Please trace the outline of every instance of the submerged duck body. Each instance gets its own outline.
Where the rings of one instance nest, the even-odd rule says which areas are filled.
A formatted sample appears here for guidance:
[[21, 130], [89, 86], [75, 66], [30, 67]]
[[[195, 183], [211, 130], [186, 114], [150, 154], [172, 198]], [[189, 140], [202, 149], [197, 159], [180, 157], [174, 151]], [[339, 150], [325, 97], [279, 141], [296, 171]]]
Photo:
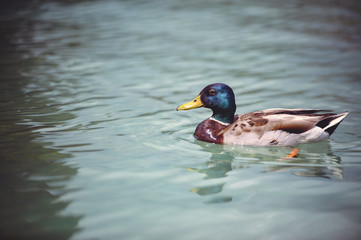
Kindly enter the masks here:
[[190, 102], [180, 106], [176, 110], [187, 110], [200, 107], [204, 107], [212, 109], [213, 115], [199, 124], [195, 130], [194, 137], [201, 141], [219, 144], [249, 145], [268, 146], [294, 146], [301, 143], [320, 141], [328, 138], [346, 116], [348, 112], [336, 114], [329, 110], [311, 109], [270, 109], [242, 114], [235, 115], [236, 108], [235, 99], [233, 91], [228, 85], [221, 83], [215, 83], [205, 87], [195, 99]]

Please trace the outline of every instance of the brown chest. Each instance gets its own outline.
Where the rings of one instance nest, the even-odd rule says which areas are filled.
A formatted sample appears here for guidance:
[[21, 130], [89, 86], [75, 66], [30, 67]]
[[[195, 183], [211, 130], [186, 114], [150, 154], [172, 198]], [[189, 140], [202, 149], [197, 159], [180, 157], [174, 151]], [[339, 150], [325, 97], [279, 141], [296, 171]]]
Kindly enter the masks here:
[[198, 140], [213, 143], [219, 144], [223, 144], [223, 130], [229, 126], [216, 121], [211, 119], [207, 119], [199, 124], [196, 129], [194, 135], [194, 137]]

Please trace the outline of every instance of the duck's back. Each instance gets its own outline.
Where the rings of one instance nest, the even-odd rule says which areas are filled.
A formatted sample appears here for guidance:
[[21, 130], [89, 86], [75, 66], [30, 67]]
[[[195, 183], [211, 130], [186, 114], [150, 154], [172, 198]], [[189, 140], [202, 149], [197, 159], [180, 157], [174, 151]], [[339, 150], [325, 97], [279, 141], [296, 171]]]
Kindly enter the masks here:
[[[347, 112], [341, 114], [329, 113], [330, 111], [325, 110], [303, 109], [269, 109], [261, 111], [248, 113], [240, 115], [236, 115], [235, 120], [232, 124], [223, 131], [222, 135], [224, 144], [248, 145], [269, 145], [290, 146], [305, 142], [320, 141], [328, 138], [347, 114]], [[329, 112], [327, 113], [321, 113], [322, 112]]]

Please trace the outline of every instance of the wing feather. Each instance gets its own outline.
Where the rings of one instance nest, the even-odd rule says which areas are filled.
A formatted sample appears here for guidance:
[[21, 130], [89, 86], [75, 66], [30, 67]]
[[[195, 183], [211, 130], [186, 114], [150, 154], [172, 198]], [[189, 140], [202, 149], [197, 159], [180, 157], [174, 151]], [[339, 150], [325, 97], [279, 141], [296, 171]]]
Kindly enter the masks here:
[[[332, 134], [333, 131], [347, 114], [347, 113], [340, 114], [330, 113], [330, 110], [312, 109], [269, 109], [261, 111], [248, 113], [235, 116], [234, 122], [221, 132], [220, 134], [224, 136], [224, 142], [233, 144], [252, 145], [294, 145], [303, 141], [309, 140], [322, 139]], [[312, 132], [314, 134], [307, 134]]]
[[[238, 128], [242, 131], [251, 132], [255, 132], [259, 134], [268, 131], [272, 131], [281, 130], [286, 132], [299, 134], [307, 131], [315, 127], [318, 123], [324, 119], [337, 115], [337, 114], [329, 112], [332, 110], [312, 109], [268, 109], [261, 111], [248, 113], [236, 116], [234, 123], [228, 127], [234, 131]], [[321, 114], [319, 113], [324, 112]]]

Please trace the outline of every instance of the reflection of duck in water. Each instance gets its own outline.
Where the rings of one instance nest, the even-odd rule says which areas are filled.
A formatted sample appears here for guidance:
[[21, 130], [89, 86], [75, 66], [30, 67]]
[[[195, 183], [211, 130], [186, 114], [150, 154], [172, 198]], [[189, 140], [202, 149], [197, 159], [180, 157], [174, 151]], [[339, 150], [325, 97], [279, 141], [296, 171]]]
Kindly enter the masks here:
[[187, 168], [187, 170], [200, 173], [205, 174], [204, 180], [201, 184], [189, 190], [201, 196], [210, 196], [204, 203], [228, 202], [232, 200], [232, 197], [219, 195], [223, 190], [223, 186], [227, 183], [226, 182], [227, 173], [232, 170], [232, 162], [234, 158], [233, 153], [229, 151], [224, 151], [221, 145], [210, 147], [208, 143], [201, 142], [197, 142], [203, 149], [203, 151], [211, 153], [210, 159], [206, 161], [204, 166], [199, 167], [195, 168]]
[[264, 147], [260, 148], [250, 146], [216, 145], [197, 141], [196, 144], [202, 147], [202, 150], [211, 154], [210, 158], [204, 164], [204, 166], [199, 166], [195, 168], [186, 168], [190, 171], [200, 173], [205, 175], [204, 180], [195, 187], [189, 190], [201, 196], [208, 196], [204, 203], [210, 203], [227, 202], [232, 201], [232, 196], [222, 194], [223, 189], [227, 182], [227, 174], [233, 170], [237, 171], [246, 168], [261, 164], [265, 166], [264, 173], [277, 172], [290, 172], [295, 175], [305, 177], [314, 177], [343, 179], [343, 168], [341, 164], [341, 159], [337, 156], [333, 154], [329, 142], [321, 142], [314, 144], [305, 144], [300, 146], [303, 154], [299, 158], [285, 159], [281, 158], [288, 152], [287, 148]]
[[226, 177], [227, 172], [237, 169], [247, 168], [255, 164], [267, 165], [265, 172], [274, 172], [292, 170], [291, 172], [296, 175], [303, 176], [308, 176], [330, 178], [336, 177], [338, 179], [343, 179], [343, 170], [340, 157], [333, 153], [329, 142], [322, 142], [311, 144], [304, 144], [299, 147], [302, 149], [302, 155], [297, 158], [287, 159], [281, 158], [288, 152], [288, 148], [262, 147], [225, 145], [214, 145], [202, 142], [195, 142], [202, 147], [203, 151], [208, 152], [212, 154], [209, 160], [206, 162], [207, 166], [206, 168], [198, 169], [197, 172], [205, 173], [207, 179]]
[[332, 151], [330, 143], [326, 141], [310, 144], [303, 144], [299, 146], [303, 153], [297, 158], [290, 158], [286, 159], [282, 157], [288, 152], [288, 148], [280, 147], [261, 147], [263, 148], [248, 146], [239, 146], [225, 145], [223, 146], [225, 151], [233, 153], [234, 159], [231, 169], [242, 168], [256, 164], [262, 164], [266, 166], [265, 172], [281, 172], [288, 171], [297, 176], [330, 178], [343, 179], [343, 169], [340, 157], [335, 155]]
[[[234, 94], [232, 89], [227, 85], [220, 83], [215, 83], [205, 87], [195, 99], [190, 102], [180, 106], [176, 110], [187, 110], [200, 107], [204, 107], [212, 109], [213, 115], [199, 124], [196, 129], [194, 135], [196, 139], [203, 141], [220, 144], [250, 145], [273, 146], [293, 146], [302, 143], [318, 141], [326, 139], [331, 135], [340, 123], [346, 116], [348, 112], [338, 114], [332, 113], [328, 110], [306, 109], [271, 109], [243, 114], [235, 115], [236, 107]], [[329, 112], [321, 114], [319, 112]]]

